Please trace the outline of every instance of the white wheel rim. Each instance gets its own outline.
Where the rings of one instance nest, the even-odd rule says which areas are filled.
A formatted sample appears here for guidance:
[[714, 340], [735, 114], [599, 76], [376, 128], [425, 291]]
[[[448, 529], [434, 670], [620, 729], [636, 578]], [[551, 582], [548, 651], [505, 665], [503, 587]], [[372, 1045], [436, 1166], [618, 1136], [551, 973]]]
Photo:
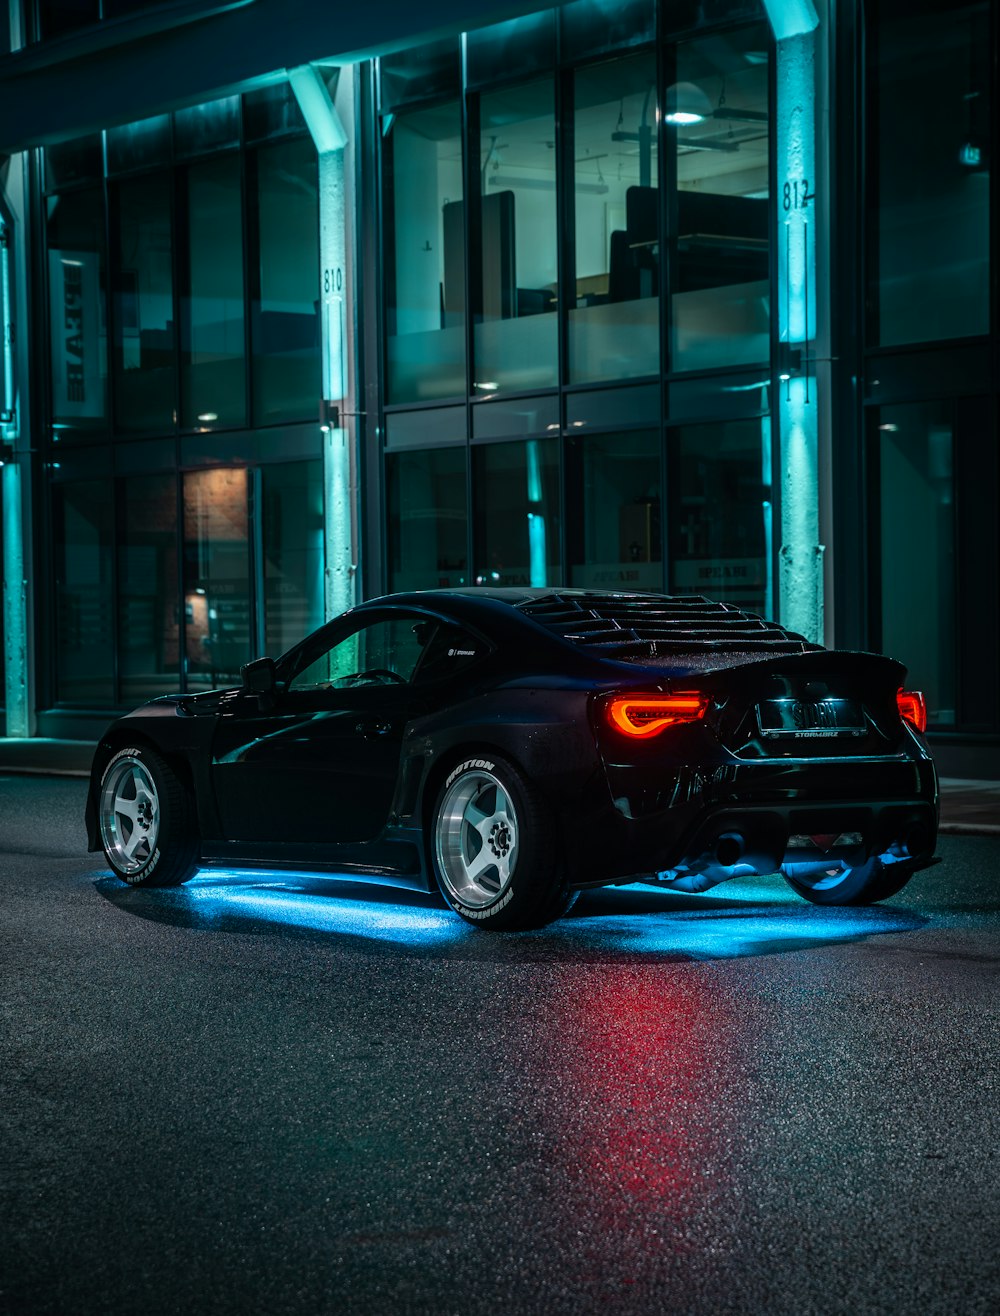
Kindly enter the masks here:
[[110, 861], [121, 873], [134, 874], [146, 864], [156, 848], [160, 822], [160, 810], [158, 794], [149, 770], [138, 757], [128, 756], [117, 761], [108, 772], [102, 785], [100, 812], [100, 827], [103, 846]]
[[496, 902], [510, 884], [516, 866], [519, 840], [517, 819], [510, 796], [498, 778], [486, 770], [474, 770], [462, 774], [448, 789], [439, 808], [435, 825], [435, 850], [438, 869], [448, 894], [458, 903], [474, 909], [482, 909]]

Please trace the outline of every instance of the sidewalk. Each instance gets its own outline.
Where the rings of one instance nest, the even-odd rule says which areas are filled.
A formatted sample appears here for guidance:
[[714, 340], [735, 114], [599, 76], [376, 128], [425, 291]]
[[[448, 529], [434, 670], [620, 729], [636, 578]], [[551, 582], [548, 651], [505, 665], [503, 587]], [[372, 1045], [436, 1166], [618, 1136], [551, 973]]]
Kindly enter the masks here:
[[[941, 778], [941, 832], [948, 834], [977, 834], [1000, 835], [1000, 781], [957, 778]], [[32, 774], [54, 776], [88, 777], [95, 745], [89, 742], [48, 739], [0, 739], [0, 773]]]

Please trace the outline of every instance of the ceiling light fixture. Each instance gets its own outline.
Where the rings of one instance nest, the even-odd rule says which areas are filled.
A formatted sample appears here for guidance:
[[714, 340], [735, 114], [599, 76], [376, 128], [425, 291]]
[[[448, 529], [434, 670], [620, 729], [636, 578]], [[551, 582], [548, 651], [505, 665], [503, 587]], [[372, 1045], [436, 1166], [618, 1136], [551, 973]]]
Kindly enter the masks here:
[[666, 122], [678, 126], [688, 126], [697, 124], [713, 114], [713, 108], [706, 94], [695, 84], [688, 82], [679, 82], [672, 85], [667, 89], [665, 115]]

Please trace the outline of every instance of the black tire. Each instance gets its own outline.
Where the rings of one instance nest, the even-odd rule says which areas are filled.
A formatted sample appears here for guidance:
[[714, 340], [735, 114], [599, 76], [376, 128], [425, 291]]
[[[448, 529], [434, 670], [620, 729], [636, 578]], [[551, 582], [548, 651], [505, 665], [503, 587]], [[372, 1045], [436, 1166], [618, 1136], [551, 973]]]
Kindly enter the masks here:
[[132, 887], [168, 887], [182, 884], [195, 873], [200, 853], [193, 800], [188, 790], [158, 753], [147, 746], [130, 746], [117, 751], [103, 770], [98, 797], [98, 821], [104, 853], [115, 875]]
[[915, 865], [904, 861], [886, 865], [876, 856], [857, 867], [842, 868], [837, 874], [837, 863], [826, 869], [817, 864], [785, 864], [781, 871], [786, 881], [796, 893], [812, 903], [828, 906], [854, 906], [867, 905], [889, 898], [901, 891], [915, 871]]
[[577, 893], [569, 890], [551, 814], [537, 790], [512, 763], [490, 751], [464, 759], [452, 768], [439, 792], [429, 823], [428, 848], [435, 877], [446, 903], [464, 919], [478, 928], [505, 931], [539, 928], [563, 915], [573, 903]]

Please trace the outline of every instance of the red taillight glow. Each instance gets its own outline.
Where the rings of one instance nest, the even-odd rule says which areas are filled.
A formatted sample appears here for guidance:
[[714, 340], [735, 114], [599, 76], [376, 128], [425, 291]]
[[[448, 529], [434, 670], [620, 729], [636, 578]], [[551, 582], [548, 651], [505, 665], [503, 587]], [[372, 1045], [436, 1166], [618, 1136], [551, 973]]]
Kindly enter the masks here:
[[705, 715], [710, 701], [708, 696], [694, 692], [685, 692], [672, 695], [614, 696], [607, 705], [607, 714], [610, 721], [618, 730], [631, 737], [650, 737], [671, 726], [698, 720]]
[[927, 709], [925, 697], [921, 691], [907, 691], [900, 689], [897, 693], [897, 705], [901, 717], [908, 722], [919, 732], [924, 733], [927, 728]]

